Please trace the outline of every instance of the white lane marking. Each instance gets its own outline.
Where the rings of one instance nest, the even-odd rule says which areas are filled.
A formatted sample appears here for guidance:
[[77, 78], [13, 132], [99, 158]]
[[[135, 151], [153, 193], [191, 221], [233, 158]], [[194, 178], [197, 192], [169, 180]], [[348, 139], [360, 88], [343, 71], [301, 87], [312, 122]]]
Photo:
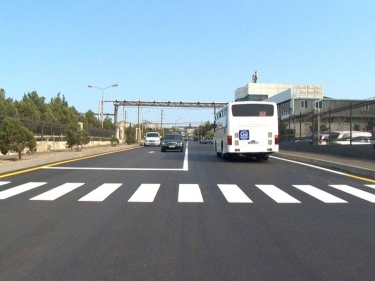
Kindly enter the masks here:
[[237, 185], [231, 184], [220, 184], [216, 185], [218, 186], [225, 197], [229, 203], [253, 203], [253, 202]]
[[78, 200], [79, 201], [94, 201], [96, 202], [103, 201], [111, 194], [123, 184], [119, 183], [106, 183], [104, 184], [103, 184], [85, 196]]
[[203, 198], [199, 187], [198, 184], [179, 184], [178, 202], [184, 202], [197, 203], [201, 203], [203, 202]]
[[353, 187], [346, 185], [328, 185], [339, 190], [343, 191], [352, 195], [360, 198], [364, 200], [368, 201], [372, 203], [375, 203], [375, 195]]
[[30, 182], [5, 190], [0, 192], [0, 199], [6, 199], [15, 195], [22, 193], [40, 186], [43, 185], [47, 184], [47, 182]]
[[8, 181], [9, 182], [4, 181], [0, 181], [0, 186], [3, 185], [11, 183]]
[[375, 190], [375, 185], [365, 184], [365, 186], [367, 186], [371, 188], [374, 188]]
[[186, 171], [183, 169], [179, 168], [117, 168], [93, 167], [49, 167], [45, 166], [47, 167], [43, 167], [43, 169], [47, 169], [66, 170], [94, 170], [113, 171]]
[[160, 185], [161, 184], [141, 184], [140, 186], [128, 201], [129, 202], [153, 202], [159, 189]]
[[273, 185], [256, 185], [257, 187], [270, 197], [275, 201], [278, 203], [302, 203], [285, 192]]
[[43, 193], [37, 196], [30, 199], [31, 200], [35, 200], [52, 201], [62, 196], [79, 187], [83, 185], [85, 183], [66, 183], [62, 185]]
[[186, 143], [185, 153], [183, 165], [183, 169], [181, 170], [185, 171], [188, 171], [188, 143]]
[[293, 185], [293, 186], [302, 191], [308, 194], [325, 203], [348, 203], [348, 202], [331, 194], [317, 188], [313, 186], [309, 185]]
[[300, 162], [292, 160], [281, 158], [273, 156], [269, 156], [271, 157], [280, 160], [288, 162], [290, 162], [306, 166], [322, 170], [337, 174], [342, 175], [347, 175], [349, 174], [333, 170], [328, 169], [313, 165]]

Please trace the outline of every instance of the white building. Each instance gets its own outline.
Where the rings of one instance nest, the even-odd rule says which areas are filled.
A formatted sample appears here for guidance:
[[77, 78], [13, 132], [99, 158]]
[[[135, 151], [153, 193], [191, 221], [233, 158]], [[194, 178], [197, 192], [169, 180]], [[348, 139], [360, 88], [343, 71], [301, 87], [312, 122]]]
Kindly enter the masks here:
[[[314, 121], [311, 117], [306, 117], [305, 120], [295, 123], [293, 117], [306, 114], [309, 115], [331, 110], [348, 108], [346, 110], [341, 110], [329, 116], [325, 115], [320, 119], [321, 123], [333, 130], [347, 130], [355, 124], [361, 128], [365, 127], [369, 118], [374, 117], [374, 105], [369, 104], [355, 109], [350, 119], [349, 105], [361, 104], [365, 102], [364, 100], [340, 100], [324, 97], [324, 90], [323, 85], [283, 84], [250, 83], [245, 86], [235, 90], [235, 101], [259, 101], [263, 100], [276, 102], [278, 107], [278, 114], [281, 121], [289, 120], [288, 128], [293, 130], [295, 134], [304, 136], [311, 133], [311, 127]], [[290, 122], [290, 117], [292, 117], [292, 122]]]
[[311, 111], [313, 107], [313, 102], [319, 100], [323, 99], [323, 86], [321, 85], [288, 84], [277, 84], [255, 83], [250, 83], [245, 86], [235, 90], [235, 101], [263, 101], [261, 100], [277, 102], [278, 108], [278, 114], [281, 119], [287, 118], [291, 115], [303, 113]]

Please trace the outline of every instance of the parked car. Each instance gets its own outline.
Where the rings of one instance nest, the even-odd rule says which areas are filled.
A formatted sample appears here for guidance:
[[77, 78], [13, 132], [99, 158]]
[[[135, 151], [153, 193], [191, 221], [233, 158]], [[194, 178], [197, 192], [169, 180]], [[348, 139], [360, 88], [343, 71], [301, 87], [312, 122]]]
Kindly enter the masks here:
[[361, 136], [357, 137], [352, 137], [352, 139], [350, 143], [350, 139], [346, 139], [339, 141], [334, 142], [339, 145], [351, 145], [349, 144], [355, 145], [359, 145], [372, 144], [373, 142], [372, 143], [373, 138], [368, 136]]
[[198, 142], [201, 144], [212, 144], [214, 142], [213, 137], [208, 137], [210, 138], [202, 139]]
[[336, 144], [337, 145], [350, 145], [350, 143], [353, 145], [367, 144], [371, 144], [372, 142], [372, 134], [368, 132], [352, 131], [352, 142], [350, 142], [350, 131], [334, 131], [330, 133], [332, 134], [326, 134], [328, 133], [321, 134], [319, 140], [318, 140], [316, 134], [314, 138], [314, 141], [311, 141], [311, 143], [318, 145]]
[[316, 145], [326, 145], [328, 144], [329, 134], [323, 133], [324, 134], [319, 134], [319, 138], [318, 140], [318, 135], [316, 135], [315, 134], [314, 139], [313, 141], [312, 139], [310, 143]]
[[163, 139], [161, 143], [161, 152], [164, 152], [168, 150], [177, 150], [181, 152], [183, 152], [184, 147], [184, 143], [183, 138], [180, 134], [166, 134]]

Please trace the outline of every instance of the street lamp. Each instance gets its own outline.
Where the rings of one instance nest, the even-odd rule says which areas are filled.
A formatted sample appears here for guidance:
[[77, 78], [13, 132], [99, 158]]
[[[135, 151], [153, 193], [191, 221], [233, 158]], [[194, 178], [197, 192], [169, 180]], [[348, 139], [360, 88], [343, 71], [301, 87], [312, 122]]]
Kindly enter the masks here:
[[178, 120], [183, 119], [185, 119], [185, 117], [182, 117], [178, 118], [175, 122], [175, 130], [177, 133], [177, 126], [176, 125]]
[[102, 99], [100, 103], [99, 110], [99, 116], [101, 123], [103, 129], [103, 118], [104, 112], [103, 114], [104, 106], [104, 90], [111, 87], [116, 87], [119, 85], [117, 84], [113, 84], [113, 85], [106, 87], [102, 88], [91, 85], [88, 85], [89, 88], [94, 88], [101, 89], [102, 91]]

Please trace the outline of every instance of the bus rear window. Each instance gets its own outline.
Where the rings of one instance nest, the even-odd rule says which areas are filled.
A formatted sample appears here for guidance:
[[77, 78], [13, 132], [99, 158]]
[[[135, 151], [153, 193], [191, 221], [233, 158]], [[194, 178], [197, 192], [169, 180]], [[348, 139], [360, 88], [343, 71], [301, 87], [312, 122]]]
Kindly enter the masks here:
[[267, 116], [273, 116], [274, 114], [274, 106], [269, 104], [234, 104], [236, 105], [232, 105], [232, 115], [235, 117], [248, 117]]

